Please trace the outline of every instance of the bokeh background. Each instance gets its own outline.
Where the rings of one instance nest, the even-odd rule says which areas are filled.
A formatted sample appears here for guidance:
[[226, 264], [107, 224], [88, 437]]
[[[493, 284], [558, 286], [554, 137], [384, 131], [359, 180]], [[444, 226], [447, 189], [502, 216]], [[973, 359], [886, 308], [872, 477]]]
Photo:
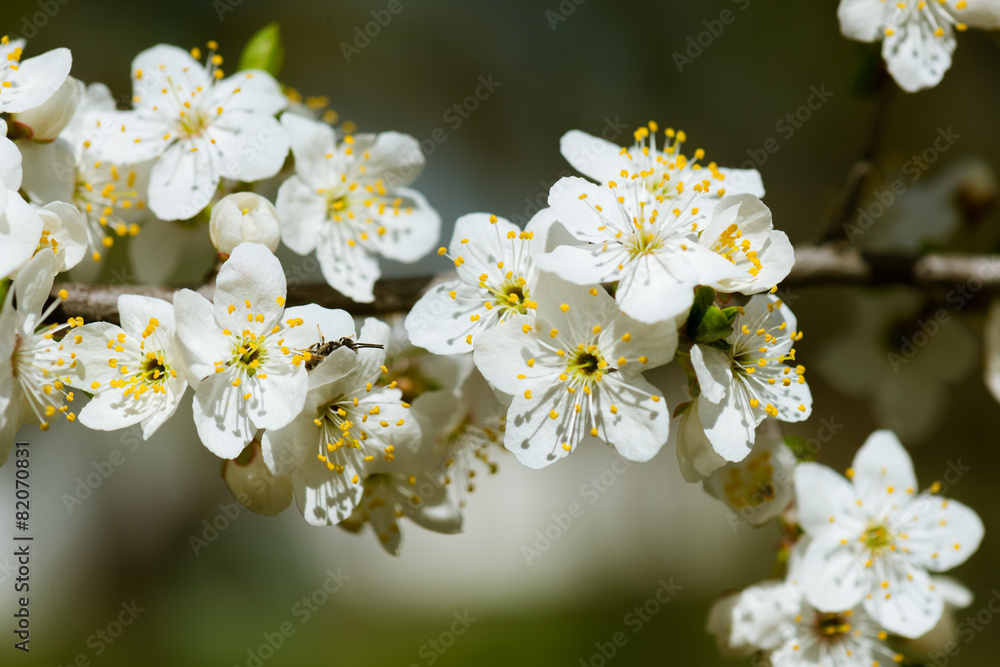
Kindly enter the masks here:
[[[13, 547], [0, 546], [1, 656], [4, 665], [350, 665], [601, 665], [596, 646], [623, 630], [629, 640], [607, 664], [721, 664], [703, 622], [717, 595], [769, 577], [779, 531], [729, 525], [724, 506], [680, 478], [671, 441], [652, 462], [611, 475], [612, 452], [593, 447], [539, 473], [500, 456], [500, 469], [469, 498], [463, 534], [443, 537], [406, 524], [403, 552], [397, 559], [383, 554], [372, 535], [308, 527], [293, 508], [275, 519], [243, 512], [221, 521], [233, 499], [220, 477], [220, 464], [198, 441], [187, 404], [147, 443], [129, 432], [105, 434], [62, 422], [45, 434], [28, 427], [19, 436], [32, 442], [31, 653], [12, 651]], [[489, 211], [523, 223], [544, 201], [549, 185], [572, 171], [558, 152], [559, 137], [569, 129], [620, 131], [619, 144], [648, 119], [681, 129], [722, 166], [757, 161], [776, 224], [798, 245], [821, 237], [871, 126], [876, 101], [857, 83], [871, 50], [840, 37], [835, 2], [553, 0], [449, 3], [436, 0], [400, 0], [401, 11], [348, 61], [343, 50], [388, 2], [218, 0], [114, 3], [95, 0], [3, 0], [0, 23], [6, 32], [32, 35], [28, 56], [63, 45], [74, 51], [73, 75], [86, 82], [105, 81], [120, 96], [129, 94], [129, 63], [135, 54], [161, 41], [190, 48], [215, 38], [232, 64], [251, 33], [277, 19], [287, 44], [281, 79], [306, 95], [328, 95], [340, 116], [366, 131], [397, 130], [426, 141], [427, 168], [415, 185], [443, 215], [445, 241], [457, 215]], [[788, 298], [807, 336], [799, 348], [815, 398], [813, 418], [787, 431], [805, 438], [816, 437], [824, 419], [839, 425], [818, 459], [842, 470], [871, 431], [885, 425], [902, 433], [924, 486], [943, 477], [953, 463], [969, 468], [948, 493], [978, 510], [988, 529], [979, 553], [953, 573], [975, 592], [974, 615], [1000, 586], [1000, 510], [996, 501], [998, 405], [982, 383], [982, 319], [989, 297], [979, 293], [959, 311], [944, 293], [923, 294], [904, 287], [874, 290], [831, 286], [796, 289]], [[993, 35], [972, 31], [961, 35], [953, 69], [933, 91], [891, 97], [873, 189], [896, 178], [904, 162], [932, 145], [941, 128], [961, 135], [859, 243], [902, 248], [937, 247], [970, 252], [994, 252], [999, 231], [991, 172], [1000, 156], [1000, 49]], [[911, 361], [894, 370], [888, 358], [938, 306], [948, 309], [949, 321]], [[955, 665], [992, 664], [1000, 647], [1000, 634], [988, 626], [950, 660]], [[523, 552], [574, 500], [586, 511], [530, 565]], [[664, 579], [683, 588], [636, 632], [625, 616], [655, 595]], [[474, 93], [482, 76], [500, 84], [456, 128], [444, 114]], [[115, 449], [123, 461], [79, 505], [66, 503], [87, 475], [107, 466]], [[349, 578], [306, 618], [298, 604], [338, 571]], [[442, 654], [433, 650], [458, 613], [476, 619]], [[807, 102], [815, 89], [831, 94], [797, 126], [781, 120]], [[143, 611], [118, 637], [99, 638], [132, 602]], [[421, 275], [447, 268], [435, 258], [414, 266], [388, 266], [389, 275]], [[0, 468], [0, 507], [13, 507], [13, 467]], [[590, 505], [580, 487], [603, 473], [614, 482]], [[682, 377], [670, 371], [657, 376], [674, 404], [681, 399]], [[259, 649], [286, 622], [295, 630], [275, 652]], [[228, 526], [209, 541], [205, 522]], [[9, 546], [12, 528], [2, 520], [0, 543]], [[761, 151], [772, 137], [778, 152]], [[733, 22], [715, 23], [726, 10]], [[442, 127], [446, 141], [430, 139]]]

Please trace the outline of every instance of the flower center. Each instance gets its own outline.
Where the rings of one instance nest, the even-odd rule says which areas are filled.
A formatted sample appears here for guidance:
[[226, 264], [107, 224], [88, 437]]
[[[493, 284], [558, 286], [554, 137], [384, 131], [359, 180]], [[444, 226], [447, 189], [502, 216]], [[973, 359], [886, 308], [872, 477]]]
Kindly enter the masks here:
[[199, 109], [187, 110], [179, 111], [178, 130], [180, 133], [189, 137], [199, 137], [210, 124], [208, 121], [209, 117], [207, 113]]
[[266, 335], [258, 336], [249, 331], [245, 331], [238, 341], [234, 343], [232, 357], [228, 365], [237, 367], [251, 377], [256, 373], [260, 366], [267, 362], [268, 353], [265, 343]]
[[523, 277], [518, 277], [508, 279], [493, 291], [495, 295], [497, 305], [501, 308], [501, 312], [505, 314], [511, 312], [515, 312], [519, 314], [525, 314], [529, 308], [530, 296], [530, 292]]
[[891, 547], [894, 542], [894, 537], [887, 527], [880, 524], [868, 528], [863, 535], [862, 539], [866, 547], [873, 552], [878, 552]]
[[570, 380], [578, 381], [588, 386], [600, 381], [608, 364], [595, 344], [585, 345], [581, 343], [578, 347], [569, 357], [566, 368], [566, 374]]
[[834, 641], [851, 632], [852, 625], [847, 614], [835, 613], [818, 613], [816, 618], [815, 625], [816, 633], [819, 637]]

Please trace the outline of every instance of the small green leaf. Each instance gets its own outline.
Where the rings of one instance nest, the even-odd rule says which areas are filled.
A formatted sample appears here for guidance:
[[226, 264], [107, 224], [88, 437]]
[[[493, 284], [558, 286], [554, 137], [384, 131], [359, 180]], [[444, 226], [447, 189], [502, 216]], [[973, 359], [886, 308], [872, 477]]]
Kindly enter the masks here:
[[694, 298], [692, 307], [690, 311], [686, 326], [686, 332], [689, 338], [694, 339], [699, 326], [707, 311], [712, 305], [715, 299], [716, 294], [713, 288], [705, 286], [698, 286], [695, 290]]
[[815, 454], [806, 439], [798, 436], [786, 435], [784, 439], [785, 444], [792, 450], [799, 462], [809, 462], [815, 460]]
[[11, 281], [7, 278], [3, 278], [5, 279], [0, 280], [0, 308], [4, 302]]
[[712, 304], [704, 313], [691, 338], [697, 343], [710, 344], [725, 339], [733, 333], [733, 323], [738, 313], [735, 307], [721, 309]]
[[244, 48], [239, 61], [238, 70], [258, 69], [266, 71], [273, 76], [277, 77], [283, 63], [284, 55], [284, 49], [281, 38], [278, 22], [272, 22], [260, 30], [251, 37]]

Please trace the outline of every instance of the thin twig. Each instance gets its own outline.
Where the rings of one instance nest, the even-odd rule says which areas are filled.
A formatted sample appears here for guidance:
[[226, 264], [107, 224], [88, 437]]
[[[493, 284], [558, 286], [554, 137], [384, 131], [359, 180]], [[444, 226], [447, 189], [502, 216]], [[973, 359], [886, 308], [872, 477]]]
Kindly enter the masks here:
[[[908, 285], [929, 290], [950, 290], [967, 285], [973, 291], [1000, 292], [1000, 255], [933, 254], [924, 256], [865, 252], [842, 243], [830, 243], [817, 246], [802, 246], [795, 250], [795, 266], [780, 286], [788, 288], [824, 285], [859, 286]], [[290, 286], [287, 298], [288, 306], [314, 303], [327, 308], [341, 308], [355, 315], [383, 314], [408, 311], [428, 286], [434, 282], [449, 278], [449, 275], [379, 280], [375, 286], [375, 301], [371, 303], [356, 303], [324, 284], [299, 284]], [[157, 286], [99, 285], [62, 283], [54, 285], [53, 294], [64, 288], [69, 294], [56, 317], [80, 316], [86, 321], [118, 322], [117, 298], [123, 294], [138, 294], [172, 301], [175, 289]], [[215, 286], [207, 285], [197, 290], [210, 300]]]

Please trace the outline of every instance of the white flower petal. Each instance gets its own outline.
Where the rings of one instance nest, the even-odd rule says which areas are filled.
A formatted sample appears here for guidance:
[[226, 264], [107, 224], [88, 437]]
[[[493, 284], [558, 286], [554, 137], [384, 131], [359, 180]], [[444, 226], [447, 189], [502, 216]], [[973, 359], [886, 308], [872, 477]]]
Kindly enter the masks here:
[[798, 465], [795, 470], [795, 482], [798, 522], [806, 533], [815, 538], [829, 534], [839, 539], [847, 537], [854, 541], [865, 530], [865, 521], [860, 508], [857, 504], [855, 489], [846, 479], [828, 467], [816, 463], [806, 462]]
[[919, 11], [896, 29], [893, 34], [884, 38], [882, 51], [888, 70], [901, 88], [908, 92], [915, 92], [921, 89], [937, 86], [952, 63], [952, 54], [956, 45], [955, 37], [949, 26], [944, 35], [939, 37], [934, 34], [934, 29], [930, 22], [922, 18]]
[[727, 461], [716, 453], [711, 442], [706, 435], [698, 417], [697, 403], [693, 403], [682, 415], [677, 433], [676, 443], [678, 462], [684, 479], [690, 483], [696, 483], [726, 465]]
[[899, 441], [895, 434], [887, 430], [880, 430], [871, 434], [855, 456], [852, 465], [854, 471], [853, 482], [857, 495], [872, 516], [878, 516], [891, 504], [902, 502], [906, 495], [916, 492], [917, 482], [910, 457]]
[[843, 545], [840, 538], [834, 535], [826, 535], [812, 539], [802, 559], [798, 583], [802, 587], [808, 602], [820, 611], [837, 612], [852, 609], [860, 603], [869, 592], [869, 578], [862, 563], [852, 549], [852, 545]]
[[837, 12], [841, 30], [845, 37], [864, 42], [874, 42], [881, 36], [880, 31], [886, 9], [886, 3], [882, 0], [841, 0]]
[[298, 176], [292, 176], [281, 185], [278, 191], [276, 205], [281, 221], [281, 239], [287, 246], [300, 255], [305, 255], [315, 250], [318, 235], [328, 216], [328, 210], [325, 198]]

